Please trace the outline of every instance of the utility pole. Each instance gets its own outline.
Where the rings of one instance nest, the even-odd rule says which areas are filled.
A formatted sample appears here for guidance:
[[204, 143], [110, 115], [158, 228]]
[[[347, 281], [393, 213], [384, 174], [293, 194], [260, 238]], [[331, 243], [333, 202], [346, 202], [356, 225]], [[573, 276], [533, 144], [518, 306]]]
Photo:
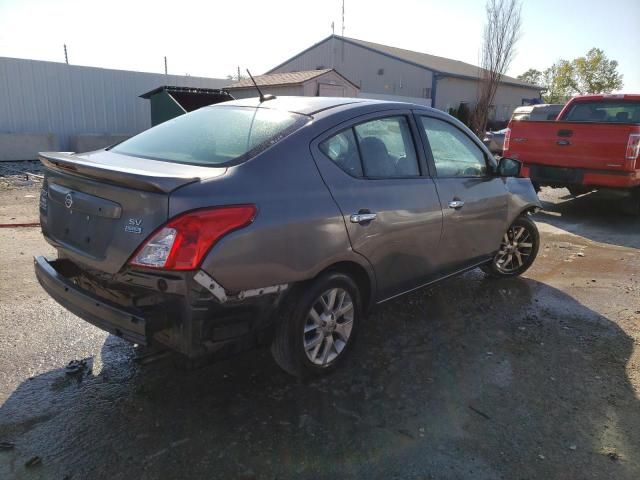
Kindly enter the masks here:
[[336, 34], [335, 33], [335, 27], [334, 23], [336, 23], [332, 21], [331, 26], [332, 31], [332, 35]]
[[64, 46], [64, 50], [65, 62], [68, 66], [69, 63], [68, 58], [67, 47], [65, 43]]
[[240, 81], [241, 79], [240, 67], [238, 65], [237, 70], [237, 81]]
[[164, 65], [165, 75], [169, 74], [168, 73], [167, 66], [167, 58], [168, 57], [164, 56]]
[[[344, 37], [345, 27], [344, 16], [345, 18], [345, 0], [342, 0], [342, 21], [341, 32], [341, 36]], [[341, 56], [342, 64], [344, 64], [345, 60], [344, 41], [345, 40], [341, 39]]]

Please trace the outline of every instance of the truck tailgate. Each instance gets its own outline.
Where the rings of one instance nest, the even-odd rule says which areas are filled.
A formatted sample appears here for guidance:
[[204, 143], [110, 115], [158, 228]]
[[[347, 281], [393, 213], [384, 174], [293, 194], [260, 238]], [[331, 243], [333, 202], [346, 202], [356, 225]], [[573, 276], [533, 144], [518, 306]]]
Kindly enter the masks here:
[[630, 133], [640, 133], [640, 127], [629, 124], [592, 124], [581, 122], [551, 122], [524, 121], [520, 122], [512, 122], [509, 147], [503, 155], [521, 160], [526, 164], [532, 164], [571, 168], [580, 168], [593, 170], [630, 171], [634, 168], [633, 164], [625, 161], [627, 144]]

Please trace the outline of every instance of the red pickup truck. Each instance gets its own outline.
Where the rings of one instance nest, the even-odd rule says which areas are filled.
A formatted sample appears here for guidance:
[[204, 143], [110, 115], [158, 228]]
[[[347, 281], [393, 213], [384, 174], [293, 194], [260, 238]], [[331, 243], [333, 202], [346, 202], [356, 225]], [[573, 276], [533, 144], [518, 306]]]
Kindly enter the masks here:
[[541, 186], [566, 187], [575, 195], [594, 190], [614, 189], [632, 198], [634, 212], [640, 214], [640, 95], [591, 95], [575, 97], [567, 103], [555, 121], [511, 121], [505, 137], [503, 155], [520, 160], [523, 164], [522, 174], [528, 176], [537, 189]]

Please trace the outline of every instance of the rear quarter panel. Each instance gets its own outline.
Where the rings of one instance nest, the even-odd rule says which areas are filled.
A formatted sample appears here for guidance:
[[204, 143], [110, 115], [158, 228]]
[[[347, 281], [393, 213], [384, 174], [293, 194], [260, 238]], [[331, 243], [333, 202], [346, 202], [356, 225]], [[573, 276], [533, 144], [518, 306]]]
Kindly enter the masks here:
[[371, 272], [366, 260], [351, 250], [342, 215], [322, 180], [310, 155], [308, 128], [304, 129], [284, 140], [250, 161], [229, 169], [224, 177], [184, 187], [172, 194], [170, 201], [170, 217], [191, 209], [220, 205], [255, 204], [259, 210], [252, 225], [225, 236], [215, 245], [204, 260], [201, 267], [229, 291], [237, 291], [299, 281], [312, 278], [326, 267], [340, 261], [354, 261]]

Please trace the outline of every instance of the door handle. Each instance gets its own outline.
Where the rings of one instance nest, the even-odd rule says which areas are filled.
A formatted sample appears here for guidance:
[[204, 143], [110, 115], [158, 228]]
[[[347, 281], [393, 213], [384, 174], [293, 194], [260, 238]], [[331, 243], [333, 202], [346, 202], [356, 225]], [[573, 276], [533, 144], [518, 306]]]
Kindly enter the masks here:
[[560, 140], [555, 143], [560, 146], [564, 146], [571, 145], [571, 142], [568, 140]]
[[449, 207], [455, 209], [459, 209], [463, 207], [465, 203], [464, 201], [460, 200], [453, 200], [449, 202]]
[[350, 217], [350, 222], [353, 223], [364, 224], [376, 219], [377, 215], [376, 213], [358, 213], [356, 214], [352, 214]]

